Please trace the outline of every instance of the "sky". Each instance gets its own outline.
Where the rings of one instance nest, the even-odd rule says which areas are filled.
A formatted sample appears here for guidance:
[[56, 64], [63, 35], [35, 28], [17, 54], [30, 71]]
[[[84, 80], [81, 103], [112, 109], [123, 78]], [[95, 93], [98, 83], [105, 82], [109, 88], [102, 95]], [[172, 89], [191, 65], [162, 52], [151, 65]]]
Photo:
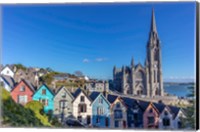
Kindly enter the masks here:
[[72, 73], [78, 70], [90, 77], [100, 79], [112, 79], [112, 74], [114, 65], [119, 68], [125, 65], [130, 65], [132, 56], [135, 64], [140, 62], [143, 66], [146, 56], [146, 47], [149, 35], [152, 9], [154, 8], [158, 34], [161, 41], [162, 53], [162, 65], [164, 81], [192, 81], [195, 77], [195, 69], [196, 64], [195, 51], [195, 2], [186, 2], [178, 3], [174, 2], [172, 3], [154, 3], [104, 4], [76, 4], [50, 5], [46, 4], [40, 5], [3, 5], [2, 10], [2, 61], [4, 65], [9, 64], [20, 63], [26, 66], [37, 67], [50, 67], [56, 71]]

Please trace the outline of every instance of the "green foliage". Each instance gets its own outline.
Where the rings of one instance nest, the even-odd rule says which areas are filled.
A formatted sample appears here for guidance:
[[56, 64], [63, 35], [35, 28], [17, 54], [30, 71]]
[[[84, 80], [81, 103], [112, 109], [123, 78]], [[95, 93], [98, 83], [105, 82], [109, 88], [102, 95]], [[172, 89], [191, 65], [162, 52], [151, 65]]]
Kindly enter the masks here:
[[44, 126], [40, 121], [40, 120], [36, 118], [33, 111], [29, 109], [27, 109], [20, 105], [15, 103], [9, 95], [9, 93], [3, 88], [1, 88], [3, 97], [2, 102], [3, 107], [2, 108], [3, 121], [2, 124], [5, 125], [17, 127], [31, 127], [38, 126], [36, 127]]
[[26, 67], [24, 65], [20, 64], [15, 64], [16, 68], [19, 69], [26, 70]]
[[25, 106], [25, 108], [27, 108], [33, 111], [35, 115], [40, 121], [44, 126], [51, 126], [51, 125], [48, 120], [48, 116], [41, 114], [41, 111], [43, 111], [43, 106], [40, 102], [36, 101], [32, 101], [28, 102]]
[[27, 103], [24, 107], [21, 105], [14, 102], [9, 94], [5, 89], [1, 87], [0, 89], [2, 92], [2, 110], [3, 120], [2, 125], [6, 126], [19, 127], [51, 127], [53, 126], [60, 127], [61, 125], [53, 116], [50, 121], [48, 115], [44, 114], [42, 114], [43, 109], [43, 105], [40, 102], [36, 101], [31, 101]]
[[190, 90], [190, 94], [188, 94], [188, 97], [192, 98], [190, 100], [190, 104], [192, 104], [185, 109], [186, 118], [184, 120], [183, 118], [184, 125], [190, 127], [191, 129], [195, 129], [196, 119], [196, 117], [195, 114], [196, 116], [195, 111], [195, 99], [194, 90], [195, 86], [194, 85], [190, 87], [187, 88]]

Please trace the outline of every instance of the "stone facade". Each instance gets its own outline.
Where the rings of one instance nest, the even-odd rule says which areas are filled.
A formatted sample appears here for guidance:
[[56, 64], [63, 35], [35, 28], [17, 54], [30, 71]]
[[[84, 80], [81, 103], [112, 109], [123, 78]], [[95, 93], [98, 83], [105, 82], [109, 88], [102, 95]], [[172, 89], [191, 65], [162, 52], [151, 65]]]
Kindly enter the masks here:
[[101, 92], [110, 90], [109, 89], [109, 85], [107, 81], [89, 81], [87, 82], [86, 83], [84, 89], [87, 90], [92, 91], [90, 92], [95, 91]]
[[164, 94], [163, 85], [162, 72], [162, 68], [161, 47], [161, 43], [159, 39], [156, 27], [155, 17], [154, 15], [154, 11], [152, 11], [151, 29], [149, 35], [149, 39], [147, 43], [147, 54], [145, 62], [145, 66], [142, 66], [140, 63], [136, 65], [134, 63], [134, 59], [132, 58], [130, 66], [124, 66], [121, 68], [116, 68], [114, 65], [113, 72], [113, 78], [114, 88], [118, 91], [124, 94], [139, 95], [145, 95], [149, 97], [158, 96], [163, 96]]
[[64, 87], [61, 87], [57, 92], [54, 98], [54, 115], [62, 122], [64, 122], [68, 119], [66, 118], [70, 118], [72, 115], [73, 111], [73, 107], [72, 102], [74, 98], [72, 94]]

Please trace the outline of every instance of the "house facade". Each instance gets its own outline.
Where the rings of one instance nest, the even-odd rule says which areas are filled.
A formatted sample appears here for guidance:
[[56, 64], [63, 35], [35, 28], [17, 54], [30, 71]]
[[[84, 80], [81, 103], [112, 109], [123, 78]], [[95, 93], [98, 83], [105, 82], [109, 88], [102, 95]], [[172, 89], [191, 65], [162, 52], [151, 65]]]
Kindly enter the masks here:
[[21, 80], [11, 91], [11, 95], [13, 100], [17, 103], [22, 104], [20, 105], [24, 105], [30, 101], [32, 101], [32, 97], [35, 91], [34, 87], [27, 81], [25, 80]]
[[0, 80], [1, 86], [2, 86], [9, 92], [14, 88], [15, 84], [15, 83], [14, 79], [10, 76], [4, 75], [0, 75]]
[[33, 100], [38, 101], [42, 103], [44, 107], [44, 112], [46, 113], [50, 112], [50, 113], [54, 111], [54, 93], [49, 89], [47, 85], [43, 84], [43, 86], [42, 84], [34, 94], [33, 96]]
[[85, 125], [91, 125], [91, 119], [92, 113], [91, 102], [92, 102], [90, 98], [89, 100], [89, 98], [79, 87], [73, 94], [74, 98], [75, 98], [72, 103], [73, 105], [73, 116], [80, 122]]
[[157, 129], [159, 124], [159, 112], [153, 104], [153, 103], [150, 102], [147, 107], [143, 114], [143, 128], [147, 128], [148, 129], [152, 128], [153, 129]]
[[122, 129], [127, 128], [128, 123], [127, 122], [127, 107], [123, 101], [120, 97], [117, 97], [115, 101], [111, 104], [110, 113], [111, 113], [110, 116], [110, 121], [111, 119], [110, 126], [112, 128], [118, 128]]
[[173, 120], [173, 114], [168, 106], [166, 106], [160, 114], [159, 119], [159, 129], [163, 130], [168, 129], [169, 130], [170, 129], [174, 129]]
[[91, 103], [92, 111], [92, 126], [94, 127], [105, 128], [109, 128], [110, 126], [110, 105], [109, 101], [105, 98], [103, 94], [99, 92], [92, 92], [89, 97], [90, 97], [90, 98], [93, 102]]
[[55, 95], [54, 100], [54, 115], [62, 122], [66, 122], [67, 118], [71, 116], [72, 116], [73, 112], [73, 107], [72, 102], [74, 99], [73, 95], [69, 92], [67, 88], [63, 87], [59, 88], [59, 89]]
[[170, 107], [172, 114], [173, 112], [173, 129], [178, 130], [176, 129], [181, 129], [182, 127], [182, 122], [181, 118], [184, 118], [182, 119], [186, 118], [184, 111], [180, 108], [172, 106], [169, 106], [169, 109]]
[[126, 105], [127, 107], [128, 105], [127, 112], [127, 122], [128, 128], [142, 128], [143, 124], [143, 112], [140, 106], [137, 102], [137, 100], [131, 98], [123, 97], [122, 98], [122, 99]]
[[9, 76], [13, 78], [14, 77], [14, 73], [11, 69], [11, 68], [8, 67], [10, 66], [5, 66], [1, 71], [1, 75], [5, 75]]

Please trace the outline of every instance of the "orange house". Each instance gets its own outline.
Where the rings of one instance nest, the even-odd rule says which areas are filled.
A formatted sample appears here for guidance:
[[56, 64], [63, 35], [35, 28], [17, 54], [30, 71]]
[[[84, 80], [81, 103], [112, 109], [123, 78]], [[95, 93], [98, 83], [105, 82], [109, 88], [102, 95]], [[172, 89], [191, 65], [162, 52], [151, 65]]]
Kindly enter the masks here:
[[13, 100], [17, 103], [24, 105], [30, 101], [32, 101], [32, 95], [34, 94], [35, 90], [34, 86], [27, 81], [23, 80], [21, 80], [14, 88], [13, 90], [12, 88], [11, 95]]
[[146, 128], [151, 128], [155, 129], [158, 128], [159, 122], [159, 112], [153, 104], [153, 103], [150, 102], [143, 114], [143, 127]]

